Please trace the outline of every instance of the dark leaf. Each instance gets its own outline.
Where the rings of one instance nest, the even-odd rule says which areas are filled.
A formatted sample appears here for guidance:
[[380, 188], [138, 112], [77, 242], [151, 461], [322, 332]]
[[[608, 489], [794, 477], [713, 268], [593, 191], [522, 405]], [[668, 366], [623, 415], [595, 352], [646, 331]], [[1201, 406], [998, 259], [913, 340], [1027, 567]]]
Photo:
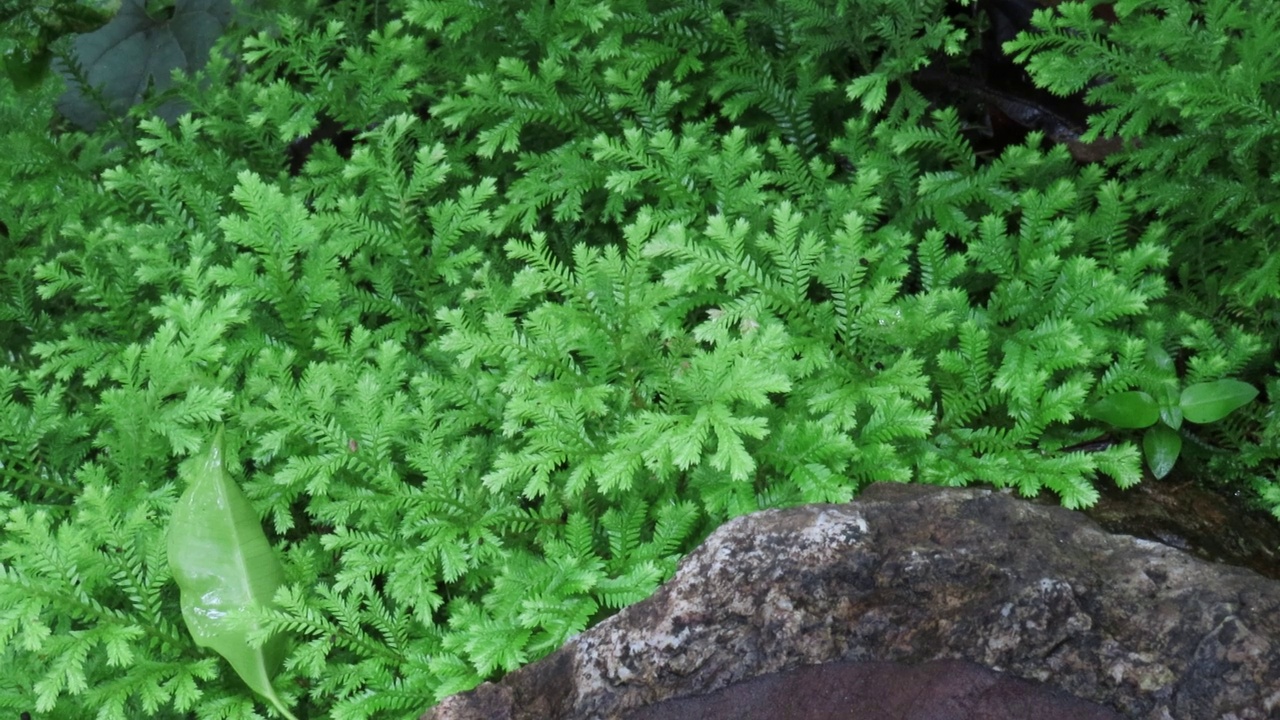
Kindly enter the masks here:
[[[230, 0], [178, 0], [171, 16], [163, 15], [158, 19], [148, 15], [146, 0], [124, 0], [117, 15], [108, 24], [93, 32], [77, 36], [73, 43], [74, 59], [83, 73], [83, 79], [109, 106], [104, 110], [81, 85], [73, 71], [60, 61], [55, 61], [55, 66], [68, 80], [68, 89], [59, 100], [58, 109], [66, 117], [84, 129], [92, 130], [107, 118], [107, 110], [120, 116], [143, 99], [149, 88], [161, 93], [173, 85], [171, 74], [176, 67], [190, 73], [204, 65], [214, 44], [230, 20], [232, 12]], [[162, 106], [157, 113], [168, 121], [174, 121], [185, 109], [174, 100]]]

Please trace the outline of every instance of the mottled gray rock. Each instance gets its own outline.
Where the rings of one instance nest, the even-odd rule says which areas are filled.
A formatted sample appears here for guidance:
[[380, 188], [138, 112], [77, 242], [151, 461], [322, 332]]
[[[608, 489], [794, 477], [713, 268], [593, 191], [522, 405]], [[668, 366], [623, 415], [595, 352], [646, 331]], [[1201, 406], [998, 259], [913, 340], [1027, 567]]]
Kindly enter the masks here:
[[[853, 668], [830, 697], [846, 711], [873, 700], [888, 708], [915, 708], [910, 715], [882, 714], [882, 718], [995, 718], [1018, 703], [1065, 700], [1059, 690], [1101, 707], [1078, 705], [1078, 718], [1102, 709], [1135, 719], [1254, 720], [1280, 717], [1280, 584], [1246, 570], [1208, 563], [1157, 543], [1106, 533], [1080, 514], [1030, 503], [987, 490], [881, 485], [870, 488], [851, 504], [806, 506], [739, 517], [713, 533], [654, 595], [571, 640], [557, 652], [492, 684], [449, 698], [422, 718], [522, 720], [695, 717], [673, 713], [731, 707], [736, 685], [741, 711], [760, 702], [765, 686], [776, 700], [794, 697], [815, 677], [787, 671], [838, 662]], [[935, 687], [920, 678], [938, 678], [936, 660], [967, 661], [952, 667], [960, 681]], [[976, 715], [984, 687], [1005, 700]], [[932, 698], [930, 714], [911, 704], [921, 697]], [[817, 718], [837, 715], [783, 713], [775, 717]], [[857, 681], [869, 672], [899, 680]]]

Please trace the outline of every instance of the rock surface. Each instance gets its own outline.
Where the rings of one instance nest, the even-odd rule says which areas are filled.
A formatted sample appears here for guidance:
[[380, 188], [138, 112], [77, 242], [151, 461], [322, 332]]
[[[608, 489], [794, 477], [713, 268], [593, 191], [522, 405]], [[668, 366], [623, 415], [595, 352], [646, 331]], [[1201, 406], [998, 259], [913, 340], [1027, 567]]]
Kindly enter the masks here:
[[[1202, 559], [1248, 568], [1275, 581], [1280, 579], [1280, 526], [1270, 514], [1256, 508], [1244, 497], [1228, 495], [1223, 489], [1211, 489], [1194, 480], [1176, 479], [1173, 475], [1157, 481], [1148, 480], [1124, 491], [1109, 483], [1098, 483], [1101, 497], [1095, 505], [1083, 511], [1106, 531], [1141, 537], [1180, 549]], [[1056, 498], [1045, 492], [1038, 500], [1057, 505]]]
[[[740, 516], [713, 533], [654, 595], [567, 642], [559, 651], [494, 683], [445, 700], [422, 719], [532, 720], [614, 718], [752, 717], [745, 712], [768, 701], [778, 718], [848, 717], [851, 709], [881, 703], [884, 718], [1002, 718], [1019, 703], [1076, 702], [1075, 717], [1260, 720], [1280, 716], [1280, 584], [1243, 569], [1208, 563], [1158, 543], [1104, 532], [1083, 515], [986, 490], [884, 485], [871, 487], [850, 504], [807, 506]], [[826, 693], [826, 714], [802, 715], [796, 697], [818, 698], [814, 677], [837, 683], [847, 692]]]
[[851, 720], [980, 720], [1123, 720], [1120, 714], [1041, 684], [999, 673], [962, 660], [938, 660], [915, 666], [884, 662], [833, 662], [754, 677], [711, 693], [660, 702], [625, 714], [624, 720]]

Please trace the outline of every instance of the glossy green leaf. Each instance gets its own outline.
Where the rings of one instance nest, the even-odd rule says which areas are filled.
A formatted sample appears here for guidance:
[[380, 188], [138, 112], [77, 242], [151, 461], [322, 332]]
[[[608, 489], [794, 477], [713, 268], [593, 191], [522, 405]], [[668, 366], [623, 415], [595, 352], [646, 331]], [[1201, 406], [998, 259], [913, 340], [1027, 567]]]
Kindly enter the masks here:
[[1148, 347], [1147, 356], [1152, 365], [1160, 370], [1171, 373], [1176, 369], [1172, 358], [1167, 351], [1157, 345], [1152, 345]]
[[1225, 379], [1212, 382], [1200, 383], [1189, 386], [1183, 390], [1180, 403], [1185, 419], [1198, 424], [1215, 422], [1242, 406], [1252, 401], [1258, 394], [1258, 390], [1249, 384], [1236, 380]]
[[1162, 478], [1171, 471], [1180, 453], [1182, 442], [1180, 434], [1175, 430], [1164, 424], [1158, 424], [1150, 429], [1144, 434], [1143, 443], [1144, 452], [1148, 466], [1156, 479]]
[[1170, 378], [1160, 383], [1155, 390], [1155, 399], [1157, 404], [1162, 408], [1178, 406], [1180, 401], [1180, 384], [1176, 379]]
[[245, 683], [268, 700], [284, 717], [295, 720], [273, 689], [271, 680], [284, 656], [283, 637], [275, 636], [261, 647], [252, 647], [247, 637], [259, 628], [257, 612], [269, 605], [276, 590], [283, 582], [283, 571], [266, 538], [258, 518], [243, 491], [235, 483], [224, 466], [223, 430], [219, 428], [207, 451], [195, 460], [187, 488], [172, 513], [168, 535], [168, 557], [172, 573], [181, 591], [181, 604], [184, 620], [197, 645], [211, 648], [227, 659]]
[[1149, 394], [1139, 391], [1130, 391], [1115, 394], [1104, 398], [1093, 405], [1089, 411], [1091, 416], [1120, 428], [1139, 428], [1151, 426], [1159, 419], [1160, 413], [1159, 406]]

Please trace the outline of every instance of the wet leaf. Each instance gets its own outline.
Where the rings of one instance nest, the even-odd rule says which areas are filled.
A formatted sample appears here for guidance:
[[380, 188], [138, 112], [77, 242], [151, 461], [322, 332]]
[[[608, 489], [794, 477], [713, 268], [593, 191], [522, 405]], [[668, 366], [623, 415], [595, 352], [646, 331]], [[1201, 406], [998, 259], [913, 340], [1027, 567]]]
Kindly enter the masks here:
[[1247, 383], [1230, 379], [1224, 379], [1212, 382], [1200, 383], [1189, 386], [1183, 390], [1180, 404], [1186, 420], [1199, 424], [1215, 422], [1253, 400], [1259, 394], [1257, 389]]
[[168, 557], [172, 573], [181, 591], [181, 606], [186, 625], [197, 645], [211, 648], [227, 659], [245, 683], [268, 700], [284, 717], [295, 720], [275, 692], [270, 681], [284, 657], [284, 638], [276, 635], [261, 647], [252, 647], [247, 638], [259, 629], [258, 612], [270, 604], [272, 596], [283, 581], [283, 571], [268, 542], [254, 509], [224, 467], [223, 431], [220, 427], [207, 450], [194, 462], [187, 487], [172, 513], [168, 535]]
[[1177, 431], [1164, 424], [1157, 424], [1146, 432], [1143, 439], [1143, 447], [1148, 466], [1156, 479], [1164, 478], [1172, 469], [1180, 453], [1182, 442], [1181, 437]]
[[1182, 409], [1180, 405], [1168, 405], [1160, 407], [1160, 420], [1174, 430], [1180, 430], [1184, 418]]
[[1129, 391], [1115, 394], [1102, 399], [1093, 405], [1089, 411], [1091, 416], [1120, 428], [1139, 428], [1151, 426], [1160, 418], [1160, 410], [1158, 404], [1149, 394], [1139, 391]]

